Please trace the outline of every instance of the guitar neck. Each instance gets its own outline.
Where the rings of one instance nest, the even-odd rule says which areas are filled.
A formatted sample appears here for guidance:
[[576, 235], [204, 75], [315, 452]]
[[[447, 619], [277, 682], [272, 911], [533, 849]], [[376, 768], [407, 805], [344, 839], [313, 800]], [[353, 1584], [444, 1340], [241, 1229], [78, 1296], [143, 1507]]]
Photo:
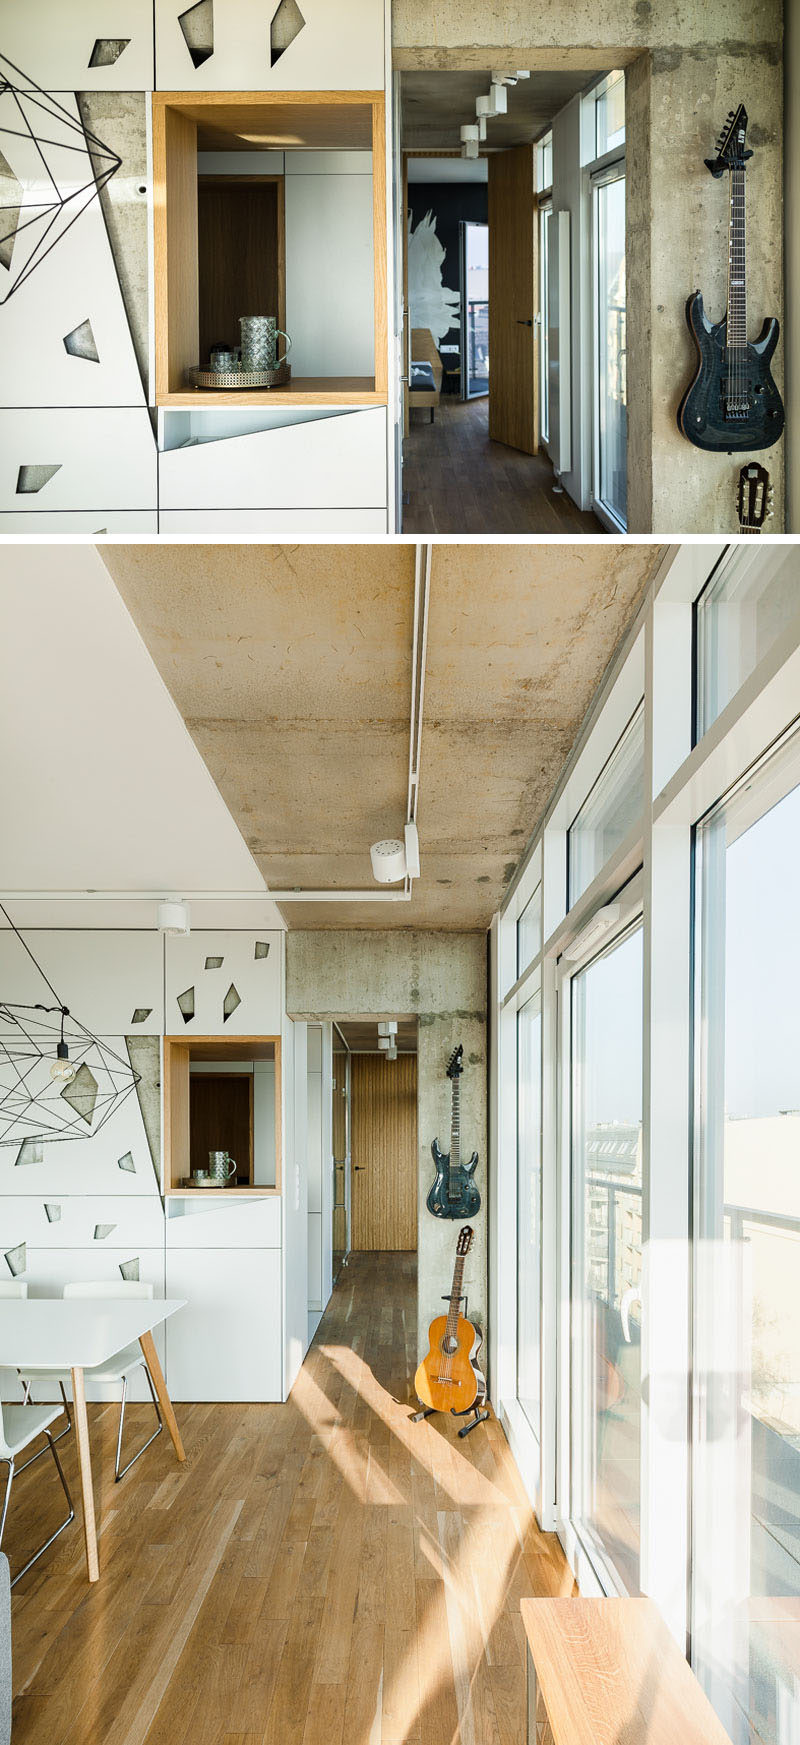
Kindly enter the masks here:
[[727, 342], [728, 350], [745, 348], [747, 343], [745, 170], [742, 165], [730, 169], [729, 267], [728, 278]]
[[454, 1173], [460, 1166], [460, 1076], [454, 1076], [452, 1084], [451, 1129], [450, 1140], [450, 1148], [448, 1174], [448, 1185], [450, 1197], [456, 1198], [458, 1193], [457, 1186], [454, 1182]]
[[463, 1275], [465, 1256], [458, 1255], [455, 1262], [446, 1327], [446, 1337], [455, 1337], [457, 1330], [460, 1304], [462, 1296]]

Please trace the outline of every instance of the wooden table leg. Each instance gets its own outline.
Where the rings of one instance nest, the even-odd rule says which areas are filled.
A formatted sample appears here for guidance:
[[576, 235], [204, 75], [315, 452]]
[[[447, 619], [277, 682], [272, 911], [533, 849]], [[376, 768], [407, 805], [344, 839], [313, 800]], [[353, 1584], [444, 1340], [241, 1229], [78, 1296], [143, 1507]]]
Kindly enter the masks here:
[[158, 1398], [161, 1409], [179, 1461], [185, 1461], [186, 1457], [179, 1430], [151, 1332], [146, 1332], [140, 1336], [140, 1343]]
[[84, 1373], [82, 1368], [73, 1368], [71, 1372], [76, 1434], [80, 1467], [87, 1569], [89, 1583], [99, 1580], [99, 1567], [96, 1532], [90, 1450], [86, 1404]]

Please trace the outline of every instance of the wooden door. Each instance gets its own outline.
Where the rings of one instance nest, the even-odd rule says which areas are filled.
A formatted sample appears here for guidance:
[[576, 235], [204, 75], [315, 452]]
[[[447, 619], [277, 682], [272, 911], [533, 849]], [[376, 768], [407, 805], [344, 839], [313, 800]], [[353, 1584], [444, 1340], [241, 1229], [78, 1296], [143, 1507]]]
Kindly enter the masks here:
[[380, 1056], [354, 1054], [351, 1058], [352, 1246], [353, 1251], [414, 1250], [417, 1244], [417, 1191], [418, 1169], [417, 1114], [417, 1055], [399, 1055], [397, 1060], [389, 1063]]
[[538, 376], [536, 312], [537, 306], [537, 206], [534, 188], [534, 146], [523, 145], [488, 156], [489, 295], [489, 437], [530, 454], [538, 452]]

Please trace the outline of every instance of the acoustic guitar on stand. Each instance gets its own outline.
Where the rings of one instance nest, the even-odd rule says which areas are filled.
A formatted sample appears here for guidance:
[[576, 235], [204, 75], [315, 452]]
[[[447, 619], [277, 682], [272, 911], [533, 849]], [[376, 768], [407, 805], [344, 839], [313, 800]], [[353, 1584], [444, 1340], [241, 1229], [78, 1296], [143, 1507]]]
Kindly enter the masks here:
[[474, 1413], [473, 1421], [458, 1431], [462, 1437], [489, 1415], [480, 1411], [486, 1396], [486, 1382], [475, 1361], [482, 1339], [471, 1322], [461, 1312], [463, 1277], [464, 1263], [472, 1245], [474, 1233], [470, 1226], [464, 1226], [458, 1235], [454, 1270], [447, 1314], [436, 1317], [429, 1326], [429, 1351], [418, 1367], [415, 1378], [415, 1391], [423, 1409], [415, 1415], [415, 1422], [435, 1411], [455, 1415]]

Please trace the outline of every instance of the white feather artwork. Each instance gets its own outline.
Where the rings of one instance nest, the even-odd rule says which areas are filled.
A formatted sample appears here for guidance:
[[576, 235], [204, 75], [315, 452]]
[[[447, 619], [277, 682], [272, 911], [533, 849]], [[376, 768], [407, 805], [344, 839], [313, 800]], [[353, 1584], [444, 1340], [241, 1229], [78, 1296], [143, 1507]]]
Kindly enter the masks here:
[[429, 210], [414, 230], [409, 219], [408, 250], [408, 275], [410, 318], [412, 328], [428, 328], [436, 343], [440, 343], [453, 326], [458, 326], [460, 310], [460, 293], [443, 286], [442, 269], [445, 257], [445, 250], [437, 236], [433, 213]]

